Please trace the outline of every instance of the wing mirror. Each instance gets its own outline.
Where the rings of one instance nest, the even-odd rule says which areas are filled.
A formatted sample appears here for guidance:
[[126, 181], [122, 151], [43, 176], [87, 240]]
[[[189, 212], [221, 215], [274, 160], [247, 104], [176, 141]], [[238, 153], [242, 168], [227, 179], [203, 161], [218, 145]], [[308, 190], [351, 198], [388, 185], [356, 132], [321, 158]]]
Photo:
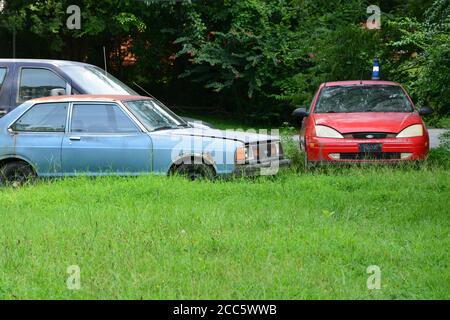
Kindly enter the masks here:
[[307, 112], [306, 108], [298, 108], [294, 110], [292, 114], [292, 118], [297, 122], [299, 122], [301, 123], [303, 119], [304, 118], [308, 116], [309, 116], [309, 112]]
[[419, 115], [423, 116], [430, 115], [433, 113], [433, 109], [430, 107], [424, 106], [419, 109]]
[[51, 89], [50, 94], [50, 96], [61, 96], [66, 95], [66, 90], [64, 89], [58, 88], [54, 88], [56, 89]]

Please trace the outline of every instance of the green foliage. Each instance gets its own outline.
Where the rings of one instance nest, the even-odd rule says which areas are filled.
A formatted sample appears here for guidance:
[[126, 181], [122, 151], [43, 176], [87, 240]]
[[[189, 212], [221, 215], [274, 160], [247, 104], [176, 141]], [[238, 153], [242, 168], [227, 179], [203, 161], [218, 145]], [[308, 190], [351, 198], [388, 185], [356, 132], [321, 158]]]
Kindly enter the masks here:
[[444, 117], [440, 119], [436, 122], [436, 127], [439, 128], [450, 129], [450, 117]]
[[[177, 56], [188, 55], [191, 66], [182, 76], [192, 78], [205, 84], [205, 87], [224, 94], [231, 94], [238, 104], [239, 99], [249, 99], [261, 97], [267, 98], [272, 94], [274, 89], [271, 84], [284, 75], [292, 66], [293, 61], [289, 60], [290, 52], [297, 47], [295, 34], [292, 30], [296, 27], [298, 13], [295, 8], [283, 1], [267, 1], [253, 0], [251, 1], [225, 1], [220, 10], [224, 10], [229, 13], [221, 18], [219, 30], [210, 29], [214, 26], [207, 25], [207, 18], [205, 14], [195, 12], [189, 15], [190, 26], [184, 37], [180, 37], [176, 42], [182, 46]], [[239, 112], [251, 109], [247, 106], [238, 105]]]
[[431, 149], [430, 151], [428, 160], [427, 160], [429, 165], [436, 167], [440, 167], [443, 169], [450, 170], [450, 150], [448, 142], [447, 144], [447, 148], [443, 146], [440, 147], [435, 149]]
[[[424, 2], [421, 7], [416, 3], [408, 5], [408, 12], [401, 3], [381, 4], [381, 9], [386, 8], [391, 12], [382, 14], [382, 30], [369, 30], [365, 28], [367, 1], [361, 1], [302, 1], [296, 2], [255, 0], [251, 1], [228, 1], [224, 3], [227, 14], [221, 23], [209, 24], [207, 18], [196, 8], [191, 16], [191, 29], [176, 42], [184, 46], [178, 55], [189, 54], [192, 65], [183, 75], [205, 84], [205, 87], [224, 94], [233, 94], [236, 102], [250, 98], [253, 103], [262, 103], [256, 107], [267, 113], [263, 105], [270, 104], [271, 110], [287, 106], [281, 103], [287, 101], [291, 108], [295, 105], [309, 105], [314, 91], [321, 82], [339, 80], [370, 79], [373, 60], [375, 56], [381, 57], [383, 77], [388, 79], [398, 81], [407, 87], [419, 104], [428, 104], [436, 109], [437, 118], [449, 112], [449, 61], [448, 2], [437, 0], [429, 8], [430, 2]], [[421, 13], [420, 8], [427, 13], [422, 16], [412, 16]], [[251, 111], [251, 106], [245, 105], [247, 112]], [[444, 71], [436, 75], [437, 68]]]
[[[450, 3], [446, 0], [400, 1], [380, 1], [382, 30], [369, 30], [364, 26], [368, 16], [365, 9], [373, 2], [364, 0], [247, 0], [190, 1], [78, 0], [7, 1], [0, 23], [1, 56], [10, 55], [10, 36], [13, 29], [17, 29], [17, 51], [19, 56], [73, 59], [102, 65], [102, 47], [105, 46], [110, 56], [108, 69], [125, 80], [138, 82], [151, 92], [174, 104], [208, 107], [212, 110], [217, 108], [253, 123], [279, 125], [288, 118], [291, 111], [297, 105], [308, 106], [319, 83], [326, 81], [361, 79], [370, 79], [373, 57], [381, 57], [381, 78], [399, 82], [407, 88], [418, 105], [429, 105], [437, 111], [427, 122], [435, 125], [450, 112]], [[65, 23], [67, 18], [66, 7], [72, 4], [80, 5], [82, 15], [82, 30], [67, 30]], [[137, 64], [124, 67], [124, 57], [131, 54], [137, 58]]]
[[450, 115], [450, 2], [443, 0], [437, 0], [433, 4], [426, 12], [424, 21], [420, 21], [406, 17], [398, 18], [394, 20], [390, 21], [390, 27], [395, 28], [400, 31], [400, 37], [396, 40], [391, 41], [388, 45], [403, 55], [408, 54], [412, 55], [410, 59], [401, 59], [396, 70], [407, 70], [398, 75], [398, 80], [404, 82], [419, 105], [428, 105], [434, 108], [436, 112], [433, 119], [428, 122], [433, 123], [437, 123], [440, 117]]
[[283, 133], [281, 138], [283, 147], [283, 151], [287, 158], [291, 160], [291, 167], [294, 171], [303, 173], [306, 169], [305, 164], [305, 154], [300, 150], [299, 145], [299, 141], [294, 140], [291, 130], [286, 131], [288, 132]]

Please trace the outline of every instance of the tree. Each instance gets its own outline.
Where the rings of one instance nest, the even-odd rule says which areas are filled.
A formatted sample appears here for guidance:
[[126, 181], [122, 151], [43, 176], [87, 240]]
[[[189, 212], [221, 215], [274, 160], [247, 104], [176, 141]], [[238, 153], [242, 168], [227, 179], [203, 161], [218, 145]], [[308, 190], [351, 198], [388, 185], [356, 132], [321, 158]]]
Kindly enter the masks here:
[[420, 21], [406, 17], [400, 17], [390, 21], [390, 26], [399, 30], [400, 34], [399, 38], [391, 41], [388, 45], [402, 56], [396, 69], [403, 72], [397, 72], [396, 80], [403, 81], [420, 105], [428, 104], [435, 109], [435, 120], [441, 116], [450, 116], [450, 2], [443, 0], [436, 0], [432, 5], [425, 13], [425, 21]]

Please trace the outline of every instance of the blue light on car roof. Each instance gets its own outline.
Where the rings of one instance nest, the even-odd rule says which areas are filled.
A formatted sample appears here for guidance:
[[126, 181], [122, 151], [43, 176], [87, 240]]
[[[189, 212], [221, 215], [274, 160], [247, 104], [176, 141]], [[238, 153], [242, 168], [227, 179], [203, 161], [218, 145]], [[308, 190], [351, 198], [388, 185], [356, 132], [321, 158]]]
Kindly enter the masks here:
[[380, 79], [380, 75], [379, 60], [380, 59], [376, 58], [374, 60], [373, 69], [372, 80], [378, 80]]

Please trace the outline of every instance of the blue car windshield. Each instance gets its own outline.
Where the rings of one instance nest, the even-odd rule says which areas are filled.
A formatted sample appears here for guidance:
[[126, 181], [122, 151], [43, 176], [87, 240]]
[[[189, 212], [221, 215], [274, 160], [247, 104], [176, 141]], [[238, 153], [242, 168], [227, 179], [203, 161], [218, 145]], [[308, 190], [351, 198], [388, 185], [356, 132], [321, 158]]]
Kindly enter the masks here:
[[412, 112], [413, 108], [405, 93], [400, 86], [388, 85], [355, 85], [351, 86], [340, 86], [324, 87], [321, 91], [319, 98], [314, 111], [316, 113], [345, 113], [368, 112]]
[[138, 95], [135, 91], [110, 74], [97, 67], [89, 65], [67, 65], [60, 68], [77, 83], [86, 94], [103, 94], [126, 95]]
[[152, 131], [162, 130], [169, 129], [175, 129], [189, 126], [186, 122], [161, 103], [155, 99], [146, 99], [144, 100], [132, 100], [124, 102], [127, 107], [140, 122], [145, 126], [147, 130]]

